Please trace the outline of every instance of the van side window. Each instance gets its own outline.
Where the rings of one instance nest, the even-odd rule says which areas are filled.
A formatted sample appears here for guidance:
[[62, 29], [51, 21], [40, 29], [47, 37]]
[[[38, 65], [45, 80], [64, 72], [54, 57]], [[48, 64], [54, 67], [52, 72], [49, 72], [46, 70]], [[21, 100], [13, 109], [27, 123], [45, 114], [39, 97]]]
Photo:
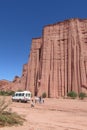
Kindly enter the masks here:
[[16, 96], [18, 96], [18, 93], [16, 93]]
[[22, 93], [21, 96], [24, 96], [24, 93]]
[[19, 96], [21, 96], [21, 93], [19, 93]]

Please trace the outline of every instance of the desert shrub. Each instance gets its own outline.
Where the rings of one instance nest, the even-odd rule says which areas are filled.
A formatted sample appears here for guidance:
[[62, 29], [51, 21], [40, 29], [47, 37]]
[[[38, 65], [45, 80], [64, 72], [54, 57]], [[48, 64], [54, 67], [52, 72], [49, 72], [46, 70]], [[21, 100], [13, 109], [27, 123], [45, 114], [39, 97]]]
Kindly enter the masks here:
[[46, 96], [46, 92], [45, 91], [42, 95], [42, 98], [46, 98], [47, 94]]
[[12, 111], [8, 109], [10, 104], [9, 100], [8, 102], [4, 99], [6, 98], [0, 98], [0, 126], [11, 126], [20, 124], [21, 125], [24, 123], [22, 122], [26, 120], [25, 119], [18, 115], [18, 114], [10, 112]]
[[8, 91], [8, 96], [13, 95], [14, 95], [15, 92], [13, 91]]
[[0, 91], [0, 95], [5, 95], [5, 91]]
[[73, 98], [71, 99], [75, 99], [77, 97], [77, 93], [73, 91], [70, 91], [67, 95], [67, 96]]
[[80, 99], [84, 99], [86, 97], [86, 93], [82, 92], [80, 94], [79, 92], [79, 97]]
[[22, 125], [23, 124], [23, 120], [24, 121], [26, 120], [20, 116], [16, 113], [10, 113], [5, 111], [1, 114], [0, 115], [0, 126], [9, 126], [18, 125]]
[[0, 95], [5, 96], [9, 96], [14, 94], [14, 91], [0, 91]]
[[1, 114], [8, 108], [11, 103], [10, 101], [6, 101], [6, 98], [4, 97], [2, 98], [0, 98], [0, 114]]

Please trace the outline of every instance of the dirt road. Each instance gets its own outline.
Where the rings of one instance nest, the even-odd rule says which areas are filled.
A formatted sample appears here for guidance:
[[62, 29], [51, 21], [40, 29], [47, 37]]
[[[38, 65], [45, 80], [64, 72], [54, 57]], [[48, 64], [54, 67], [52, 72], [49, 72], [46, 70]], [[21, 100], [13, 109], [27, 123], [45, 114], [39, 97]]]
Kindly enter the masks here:
[[35, 104], [35, 107], [33, 108], [31, 108], [30, 103], [21, 103], [13, 102], [10, 107], [11, 108], [13, 112], [17, 112], [19, 114], [24, 116], [27, 121], [25, 122], [24, 122], [23, 126], [12, 127], [8, 127], [0, 128], [0, 130], [87, 130], [87, 100], [80, 100], [74, 99], [76, 100], [68, 99], [45, 99], [45, 103], [43, 104]]

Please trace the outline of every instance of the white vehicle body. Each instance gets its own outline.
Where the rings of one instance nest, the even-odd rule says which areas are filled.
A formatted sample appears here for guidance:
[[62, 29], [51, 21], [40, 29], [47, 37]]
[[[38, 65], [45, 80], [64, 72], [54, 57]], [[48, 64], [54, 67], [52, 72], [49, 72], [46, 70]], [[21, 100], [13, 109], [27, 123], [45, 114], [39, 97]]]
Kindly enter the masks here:
[[15, 92], [15, 93], [12, 97], [12, 101], [22, 102], [26, 102], [30, 100], [31, 98], [31, 92], [29, 91], [23, 91], [21, 92]]

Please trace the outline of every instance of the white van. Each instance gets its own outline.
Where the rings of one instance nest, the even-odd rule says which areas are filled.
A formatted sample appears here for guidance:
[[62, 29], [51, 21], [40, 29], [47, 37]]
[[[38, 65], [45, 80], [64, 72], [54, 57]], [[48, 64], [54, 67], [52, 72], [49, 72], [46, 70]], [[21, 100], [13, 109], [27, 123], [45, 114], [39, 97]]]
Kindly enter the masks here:
[[15, 93], [12, 97], [12, 101], [22, 102], [26, 102], [30, 100], [31, 98], [31, 92], [29, 91], [23, 91], [21, 92], [15, 92]]

